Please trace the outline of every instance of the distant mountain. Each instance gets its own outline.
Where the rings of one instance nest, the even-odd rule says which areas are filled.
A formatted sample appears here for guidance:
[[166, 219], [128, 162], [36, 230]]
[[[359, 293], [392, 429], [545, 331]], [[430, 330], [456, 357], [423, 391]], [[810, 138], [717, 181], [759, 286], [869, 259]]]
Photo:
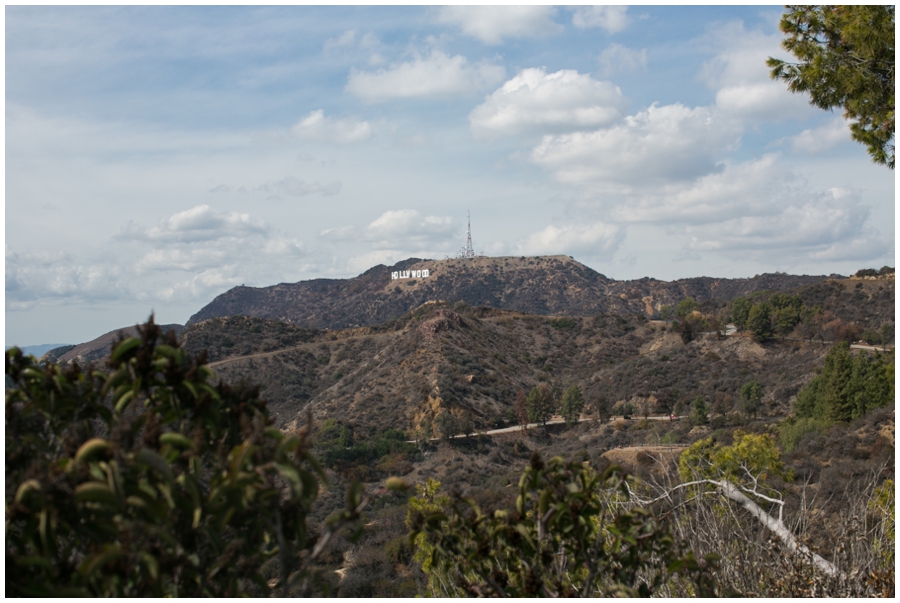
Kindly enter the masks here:
[[[113, 344], [120, 336], [127, 337], [137, 336], [137, 326], [130, 326], [111, 331], [88, 342], [76, 345], [68, 345], [49, 350], [44, 354], [43, 359], [62, 364], [76, 361], [80, 364], [86, 364], [103, 359], [111, 353]], [[164, 333], [174, 329], [176, 336], [181, 336], [184, 326], [177, 324], [160, 325]]]
[[[790, 290], [830, 278], [825, 276], [796, 276], [784, 274], [766, 274], [746, 279], [733, 279], [701, 277], [668, 282], [649, 278], [627, 281], [614, 281], [567, 256], [509, 257], [436, 260], [408, 259], [390, 267], [379, 265], [352, 279], [320, 279], [260, 288], [236, 287], [218, 296], [189, 319], [187, 326], [212, 318], [240, 315], [272, 319], [308, 328], [338, 329], [377, 325], [398, 317], [428, 301], [464, 302], [468, 304], [540, 315], [585, 316], [604, 313], [657, 315], [662, 305], [674, 305], [689, 295], [700, 302], [712, 299], [726, 301], [762, 290]], [[392, 273], [411, 273], [409, 278], [392, 279]], [[428, 277], [414, 275], [428, 270]]]
[[[65, 346], [70, 344], [55, 343], [57, 344], [45, 344], [29, 346], [19, 346], [23, 353], [27, 355], [32, 355], [36, 357], [40, 357], [48, 351]], [[17, 346], [7, 346], [6, 350]]]

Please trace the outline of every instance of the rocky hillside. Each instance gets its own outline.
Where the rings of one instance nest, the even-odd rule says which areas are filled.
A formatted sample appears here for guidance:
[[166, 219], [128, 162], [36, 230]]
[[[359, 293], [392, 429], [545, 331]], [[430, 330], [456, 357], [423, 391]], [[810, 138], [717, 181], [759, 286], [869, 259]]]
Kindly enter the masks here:
[[[435, 260], [409, 259], [390, 267], [379, 265], [352, 279], [320, 279], [260, 288], [236, 287], [217, 297], [188, 320], [188, 326], [215, 317], [242, 315], [272, 319], [310, 328], [338, 329], [377, 325], [398, 317], [428, 301], [447, 301], [550, 316], [583, 316], [603, 313], [655, 315], [663, 305], [672, 305], [689, 296], [700, 302], [711, 299], [726, 301], [762, 290], [787, 290], [821, 281], [828, 277], [767, 274], [748, 279], [694, 278], [668, 282], [647, 278], [630, 281], [614, 281], [567, 256], [511, 257]], [[391, 279], [392, 272], [429, 270], [429, 277]]]

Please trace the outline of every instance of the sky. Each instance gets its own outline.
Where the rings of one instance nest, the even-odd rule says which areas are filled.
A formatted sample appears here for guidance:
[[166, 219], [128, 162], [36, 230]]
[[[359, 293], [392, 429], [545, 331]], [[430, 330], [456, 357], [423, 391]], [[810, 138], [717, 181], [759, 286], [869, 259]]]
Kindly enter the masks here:
[[154, 315], [159, 323], [183, 323], [211, 299], [237, 285], [260, 286], [318, 278], [346, 278], [411, 257], [444, 259], [465, 245], [467, 211], [476, 251], [489, 256], [566, 254], [611, 278], [747, 277], [777, 271], [798, 274], [851, 274], [861, 268], [894, 265], [894, 172], [871, 163], [863, 146], [852, 141], [840, 112], [822, 111], [768, 76], [766, 57], [792, 58], [780, 48], [780, 7], [653, 6], [505, 7], [45, 7], [5, 7], [5, 155], [5, 344], [79, 343]]

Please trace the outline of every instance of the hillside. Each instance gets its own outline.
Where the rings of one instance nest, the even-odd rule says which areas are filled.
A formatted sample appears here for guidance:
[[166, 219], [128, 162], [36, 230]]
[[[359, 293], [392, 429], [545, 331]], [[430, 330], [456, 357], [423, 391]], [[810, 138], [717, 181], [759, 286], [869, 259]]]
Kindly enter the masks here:
[[[614, 281], [567, 256], [510, 257], [434, 260], [409, 259], [390, 267], [379, 265], [352, 279], [320, 279], [260, 288], [236, 287], [218, 296], [189, 319], [187, 326], [215, 317], [242, 315], [272, 319], [310, 328], [338, 329], [377, 325], [399, 317], [428, 301], [451, 301], [540, 315], [584, 316], [602, 313], [656, 315], [663, 305], [674, 305], [689, 295], [698, 301], [713, 300], [726, 301], [762, 290], [787, 290], [821, 281], [828, 277], [767, 274], [748, 279], [728, 279], [701, 277], [668, 282], [647, 278], [629, 281]], [[427, 278], [407, 278], [392, 280], [391, 272], [425, 270], [431, 272]]]
[[308, 331], [266, 319], [239, 317], [212, 319], [185, 329], [185, 345], [192, 354], [209, 347], [213, 368], [226, 381], [244, 378], [264, 384], [263, 392], [278, 415], [278, 425], [288, 424], [310, 408], [318, 419], [335, 418], [376, 431], [390, 428], [409, 429], [446, 409], [460, 416], [467, 412], [477, 427], [507, 424], [517, 390], [528, 390], [543, 381], [558, 389], [576, 383], [583, 387], [589, 400], [600, 396], [610, 401], [651, 402], [655, 412], [669, 412], [676, 404], [703, 395], [718, 409], [732, 410], [742, 384], [755, 378], [765, 387], [765, 414], [785, 414], [791, 399], [812, 374], [830, 346], [819, 343], [772, 342], [763, 346], [742, 335], [721, 339], [709, 334], [685, 345], [678, 336], [637, 314], [623, 317], [603, 313], [591, 317], [553, 318], [458, 304], [429, 303], [385, 326], [326, 332]]

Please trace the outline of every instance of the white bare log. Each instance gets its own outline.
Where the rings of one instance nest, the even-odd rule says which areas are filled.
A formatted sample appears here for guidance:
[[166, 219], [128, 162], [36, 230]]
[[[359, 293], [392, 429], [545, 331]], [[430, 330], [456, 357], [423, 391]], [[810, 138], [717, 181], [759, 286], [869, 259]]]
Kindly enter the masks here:
[[739, 504], [755, 517], [769, 530], [773, 533], [793, 552], [809, 557], [814, 565], [823, 572], [832, 577], [836, 577], [841, 574], [840, 570], [833, 564], [796, 541], [793, 535], [780, 519], [772, 517], [731, 483], [727, 481], [720, 481], [708, 480], [718, 486], [720, 491], [727, 498]]
[[695, 485], [706, 484], [716, 486], [721, 494], [744, 508], [782, 541], [791, 552], [810, 559], [814, 566], [829, 576], [834, 577], [842, 576], [842, 572], [833, 564], [814, 552], [804, 545], [798, 543], [791, 532], [780, 518], [772, 517], [757, 504], [743, 493], [737, 486], [726, 480], [703, 479], [690, 482], [682, 483], [667, 491], [661, 496], [652, 500], [641, 500], [629, 489], [634, 499], [643, 504], [651, 504], [665, 498], [670, 498], [671, 494], [676, 490]]

